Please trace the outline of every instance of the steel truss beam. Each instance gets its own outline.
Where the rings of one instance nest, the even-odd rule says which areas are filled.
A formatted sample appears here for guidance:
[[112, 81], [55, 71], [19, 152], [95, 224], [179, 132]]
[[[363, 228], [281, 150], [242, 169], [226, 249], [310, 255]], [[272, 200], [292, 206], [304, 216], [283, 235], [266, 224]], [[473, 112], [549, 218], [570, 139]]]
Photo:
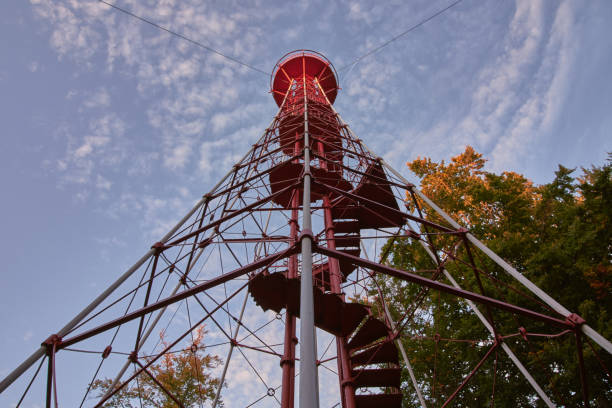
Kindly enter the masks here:
[[[149, 367], [164, 354], [174, 352], [173, 348], [206, 319], [213, 320], [215, 329], [230, 341], [215, 345], [230, 345], [213, 405], [218, 405], [234, 347], [241, 353], [252, 350], [280, 359], [282, 374], [280, 387], [270, 387], [247, 358], [247, 362], [282, 408], [293, 408], [295, 389], [296, 305], [286, 301], [284, 344], [270, 344], [242, 323], [249, 291], [246, 295], [239, 313], [227, 303], [249, 285], [263, 278], [278, 278], [298, 296], [296, 281], [299, 277], [300, 350], [299, 399], [301, 407], [318, 407], [318, 365], [337, 359], [338, 371], [323, 366], [338, 376], [342, 408], [354, 408], [365, 394], [354, 392], [361, 387], [371, 387], [372, 368], [370, 363], [378, 350], [372, 351], [379, 343], [399, 348], [423, 408], [426, 403], [401, 340], [406, 326], [431, 289], [464, 299], [491, 334], [493, 344], [450, 396], [445, 396], [444, 407], [452, 402], [489, 357], [502, 348], [548, 406], [554, 406], [505, 342], [516, 333], [504, 336], [497, 332], [492, 311], [499, 310], [562, 328], [562, 334], [573, 332], [576, 336], [583, 402], [588, 405], [587, 381], [582, 352], [582, 333], [587, 334], [608, 351], [606, 340], [571, 316], [569, 312], [488, 249], [357, 139], [332, 106], [321, 83], [325, 78], [307, 77], [304, 65], [302, 78], [292, 78], [283, 70], [290, 82], [279, 110], [261, 138], [210, 192], [202, 198], [187, 216], [114, 284], [58, 333], [67, 339], [57, 338], [40, 349], [48, 355], [47, 404], [55, 399], [55, 352], [110, 330], [132, 321], [138, 328], [134, 340], [128, 337], [133, 351], [108, 392], [95, 406], [101, 406], [119, 390], [140, 375], [148, 375], [180, 407], [182, 402], [154, 378]], [[378, 287], [383, 308], [380, 316], [373, 316], [368, 308], [367, 321], [377, 320], [386, 332], [373, 342], [348, 348], [359, 332], [339, 335], [336, 329], [322, 326], [312, 290], [315, 285], [327, 300], [333, 297], [347, 304], [343, 291], [352, 284], [361, 297], [368, 288], [367, 277], [359, 277], [364, 270], [376, 285], [375, 274], [385, 274], [420, 286], [417, 299], [396, 326]], [[406, 220], [420, 225], [421, 235], [412, 230], [409, 236], [419, 241], [436, 265], [435, 269], [417, 271], [429, 278], [361, 258], [359, 247], [368, 242], [398, 237], [403, 227], [397, 225]], [[479, 276], [475, 246], [554, 309], [552, 316], [487, 296]], [[156, 355], [157, 344], [145, 362], [137, 359], [140, 350], [161, 319], [167, 307], [183, 300], [187, 305], [190, 329]], [[141, 307], [120, 317], [79, 333], [81, 327], [133, 294], [133, 301], [141, 287], [146, 291]], [[475, 272], [478, 288], [473, 291], [462, 289], [445, 268], [452, 262], [463, 265]], [[318, 325], [336, 336], [336, 356], [317, 359], [315, 319]], [[96, 313], [91, 315], [104, 300], [140, 268], [142, 279], [136, 288]], [[208, 258], [219, 250], [218, 275], [204, 282], [188, 275], [196, 264], [211, 273]], [[234, 284], [219, 304], [207, 291], [248, 274], [253, 279], [236, 290]], [[455, 252], [463, 242], [467, 250], [468, 261], [455, 256], [454, 251], [436, 247], [436, 234], [455, 243]], [[165, 280], [155, 300], [153, 283], [165, 270], [171, 278], [181, 277], [175, 288], [168, 296]], [[382, 381], [384, 394], [370, 396], [396, 398], [393, 403], [401, 405], [400, 382]], [[0, 384], [0, 392], [38, 358], [35, 353]], [[377, 364], [376, 369], [392, 371], [399, 381], [401, 368], [395, 353], [393, 358]], [[206, 316], [192, 326], [188, 297], [198, 302]], [[403, 212], [397, 204], [406, 190], [417, 207]], [[395, 200], [395, 206], [371, 193], [380, 187]], [[370, 350], [373, 356], [352, 364], [357, 351]], [[140, 367], [126, 381], [120, 382], [130, 363]], [[201, 292], [216, 304], [210, 311], [198, 296]], [[218, 310], [227, 314], [229, 329], [225, 328], [225, 322], [213, 316]], [[446, 221], [435, 222], [428, 219], [431, 208]], [[394, 236], [386, 233], [387, 224], [400, 228]], [[250, 344], [243, 340], [252, 335], [264, 345]], [[250, 334], [242, 339], [237, 339], [242, 325]], [[376, 229], [376, 236], [360, 234], [363, 229]], [[485, 306], [488, 317], [483, 316], [475, 302]], [[282, 403], [273, 393], [282, 386]], [[253, 300], [266, 311], [265, 302], [258, 302], [253, 289]], [[317, 229], [322, 223], [324, 230], [313, 234], [313, 221]], [[202, 264], [197, 262], [205, 251], [208, 255]], [[452, 285], [437, 281], [444, 275]], [[347, 277], [354, 270], [357, 265], [356, 279]], [[366, 326], [366, 319], [355, 323], [359, 327]], [[474, 341], [470, 339], [442, 339], [450, 341]], [[421, 209], [420, 203], [429, 206], [426, 212]], [[268, 222], [263, 221], [263, 212], [268, 213]], [[301, 275], [298, 264], [299, 253], [301, 257]], [[275, 347], [285, 346], [281, 354]], [[285, 165], [291, 172], [282, 174]], [[112, 342], [103, 353], [109, 354]]]
[[65, 348], [103, 332], [155, 311], [204, 291], [215, 287], [231, 280], [237, 278], [255, 270], [266, 267], [293, 254], [298, 252], [298, 246], [292, 246], [284, 251], [268, 256], [245, 266], [219, 276], [169, 297], [127, 314], [122, 317], [109, 322], [80, 334], [62, 341], [58, 345], [58, 350]]
[[410, 282], [434, 289], [439, 291], [487, 305], [519, 315], [524, 316], [566, 329], [571, 329], [575, 326], [570, 322], [546, 315], [492, 298], [465, 290], [456, 288], [437, 281], [425, 278], [421, 276], [367, 260], [342, 252], [319, 246], [315, 246], [314, 251], [323, 255], [331, 257], [336, 259], [348, 261], [353, 264]]
[[[573, 314], [571, 312], [538, 287], [475, 237], [471, 233], [467, 232], [466, 237], [471, 242], [489, 257], [505, 271], [561, 315], [567, 317]], [[462, 229], [461, 225], [458, 223], [424, 194], [405, 178], [381, 157], [375, 154], [362, 140], [355, 136], [347, 123], [343, 121], [339, 113], [330, 105], [332, 109], [343, 125], [366, 150], [396, 177], [405, 183], [406, 189], [415, 193], [449, 223], [455, 228]], [[612, 354], [612, 343], [588, 325], [583, 323], [580, 327], [581, 331], [609, 353]]]

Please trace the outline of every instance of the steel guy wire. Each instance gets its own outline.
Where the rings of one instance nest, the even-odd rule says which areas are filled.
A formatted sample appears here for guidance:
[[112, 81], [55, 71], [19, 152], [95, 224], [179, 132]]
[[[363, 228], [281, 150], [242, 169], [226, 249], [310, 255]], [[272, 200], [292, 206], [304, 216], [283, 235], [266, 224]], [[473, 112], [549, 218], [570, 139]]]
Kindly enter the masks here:
[[244, 62], [234, 57], [221, 52], [196, 40], [190, 38], [185, 35], [178, 33], [150, 20], [140, 16], [128, 10], [104, 0], [97, 0], [100, 2], [110, 7], [131, 17], [139, 20], [156, 28], [166, 32], [201, 48], [218, 55], [233, 62], [265, 75], [268, 76], [270, 74], [254, 66]]
[[364, 54], [360, 56], [355, 59], [350, 63], [339, 68], [338, 72], [342, 71], [348, 68], [351, 68], [347, 74], [344, 78], [345, 79], [351, 71], [355, 65], [365, 58], [374, 54], [395, 41], [414, 30], [437, 17], [458, 4], [464, 0], [457, 0], [452, 3], [444, 8], [440, 10], [428, 17], [409, 27], [409, 28], [378, 46], [368, 51]]

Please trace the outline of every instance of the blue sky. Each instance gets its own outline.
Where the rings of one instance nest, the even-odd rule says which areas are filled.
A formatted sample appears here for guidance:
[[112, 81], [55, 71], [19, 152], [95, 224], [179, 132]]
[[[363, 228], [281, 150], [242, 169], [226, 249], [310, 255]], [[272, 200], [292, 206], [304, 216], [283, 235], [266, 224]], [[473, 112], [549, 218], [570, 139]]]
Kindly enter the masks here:
[[[2, 326], [0, 376], [4, 376], [55, 330], [61, 326], [153, 244], [257, 140], [277, 109], [268, 91], [269, 77], [231, 62], [117, 12], [94, 0], [7, 0], [0, 7], [0, 107], [2, 122], [0, 183], [3, 198], [0, 202], [2, 274], [0, 320]], [[468, 143], [486, 155], [490, 171], [517, 170], [539, 184], [550, 181], [558, 163], [571, 167], [601, 164], [612, 147], [612, 81], [608, 80], [612, 57], [612, 3], [605, 1], [465, 1], [349, 69], [340, 70], [340, 90], [335, 106], [352, 128], [372, 148], [410, 178], [404, 163], [419, 156], [446, 159], [461, 152]], [[116, 4], [268, 72], [284, 53], [303, 47], [322, 52], [339, 68], [450, 3], [446, 1], [324, 1], [278, 2], [258, 1], [116, 0]], [[17, 402], [17, 389], [0, 395], [2, 407]]]

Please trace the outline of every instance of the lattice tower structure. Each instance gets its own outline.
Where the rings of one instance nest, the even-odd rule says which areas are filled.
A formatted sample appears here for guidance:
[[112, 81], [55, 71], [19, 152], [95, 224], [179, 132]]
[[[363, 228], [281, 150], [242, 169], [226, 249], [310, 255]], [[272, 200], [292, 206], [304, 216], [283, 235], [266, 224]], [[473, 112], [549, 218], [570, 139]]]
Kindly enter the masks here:
[[[564, 308], [476, 239], [358, 139], [332, 106], [339, 89], [332, 63], [316, 52], [300, 50], [285, 55], [276, 65], [271, 78], [271, 92], [280, 109], [259, 140], [217, 185], [200, 199], [187, 215], [111, 286], [54, 335], [0, 383], [0, 392], [17, 380], [27, 391], [38, 382], [47, 405], [102, 406], [146, 376], [156, 379], [161, 394], [178, 406], [185, 406], [187, 397], [156, 378], [152, 368], [178, 352], [219, 354], [225, 363], [212, 374], [220, 380], [212, 395], [199, 389], [190, 404], [217, 407], [223, 399], [234, 406], [320, 406], [319, 400], [349, 408], [472, 405], [479, 375], [496, 378], [492, 390], [484, 390], [494, 402], [496, 389], [511, 388], [520, 380], [532, 388], [531, 399], [549, 407], [563, 403], [563, 397], [580, 391], [585, 406], [589, 404], [588, 381], [600, 381], [586, 372], [582, 352], [584, 340], [611, 353], [612, 346], [575, 314]], [[559, 391], [546, 382], [552, 373], [540, 369], [530, 372], [522, 362], [529, 356], [528, 341], [542, 337], [561, 342], [574, 341], [580, 369], [576, 387]], [[436, 300], [441, 294], [452, 300], [462, 319], [479, 319], [483, 329], [476, 338], [463, 338], [461, 332], [448, 332], [436, 325]], [[428, 269], [404, 271], [386, 264], [390, 240], [419, 243], [432, 260]], [[456, 365], [462, 381], [444, 385], [444, 373], [436, 372], [436, 361], [452, 357], [452, 347], [472, 347], [482, 358], [475, 365]], [[399, 303], [380, 289], [390, 278], [419, 289], [416, 296]], [[410, 352], [424, 342], [435, 343], [436, 355], [426, 364], [410, 360]], [[104, 392], [91, 389], [92, 382], [107, 377], [111, 386]], [[511, 301], [501, 297], [508, 289], [517, 294]], [[503, 327], [509, 332], [499, 332], [500, 322], [514, 322]], [[67, 389], [84, 391], [76, 399]], [[29, 369], [34, 375], [18, 377]]]

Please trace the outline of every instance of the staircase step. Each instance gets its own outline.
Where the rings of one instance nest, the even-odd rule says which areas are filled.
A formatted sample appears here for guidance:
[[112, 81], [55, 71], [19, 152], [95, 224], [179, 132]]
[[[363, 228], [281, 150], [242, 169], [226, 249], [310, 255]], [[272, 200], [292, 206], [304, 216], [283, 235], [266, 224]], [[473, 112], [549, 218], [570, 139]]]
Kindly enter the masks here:
[[343, 313], [342, 326], [342, 330], [343, 336], [347, 336], [354, 332], [355, 330], [363, 320], [368, 314], [369, 316], [368, 307], [357, 303], [345, 303]]
[[389, 408], [401, 408], [402, 400], [402, 393], [393, 393], [391, 394], [369, 394], [355, 395], [356, 408], [378, 408], [382, 407]]
[[344, 221], [339, 221], [334, 224], [334, 231], [337, 233], [358, 233], [360, 229], [359, 226], [359, 222], [356, 220], [348, 220]]
[[[351, 274], [357, 267], [355, 265], [348, 261], [341, 260], [339, 261], [340, 267], [340, 269], [342, 273], [345, 277]], [[358, 256], [360, 255], [360, 249], [358, 248], [348, 248], [344, 249], [339, 249], [340, 252], [343, 252], [349, 254], [349, 255]]]
[[388, 335], [388, 330], [386, 325], [381, 321], [372, 317], [369, 317], [361, 328], [359, 328], [357, 332], [347, 345], [349, 350], [354, 350], [360, 348]]
[[353, 367], [361, 365], [387, 363], [399, 364], [398, 350], [393, 341], [388, 340], [359, 353], [355, 354], [350, 357], [351, 365]]
[[[345, 303], [338, 294], [324, 293], [318, 288], [313, 286], [314, 308], [314, 318], [316, 326], [334, 335], [345, 337], [351, 334], [368, 314], [368, 307], [357, 303]], [[256, 303], [265, 310], [273, 310], [278, 313], [286, 307], [287, 312], [299, 317], [300, 313], [300, 279], [289, 279], [281, 272], [268, 275], [259, 274], [249, 282], [249, 290]]]
[[360, 241], [360, 234], [348, 234], [346, 235], [336, 235], [334, 239], [335, 244], [337, 249], [348, 248], [358, 248]]
[[358, 247], [354, 248], [350, 248], [342, 249], [338, 249], [338, 251], [345, 253], [349, 255], [355, 256], [359, 256], [360, 254], [360, 248]]
[[372, 162], [369, 166], [356, 189], [352, 193], [367, 200], [359, 200], [360, 208], [360, 227], [364, 229], [371, 228], [377, 228], [398, 227], [405, 223], [406, 217], [398, 212], [399, 208], [391, 186], [384, 170], [379, 162]]
[[353, 370], [351, 376], [353, 377], [353, 381], [355, 388], [364, 387], [394, 387], [399, 388], [401, 383], [401, 368], [397, 367], [398, 368], [381, 368], [375, 369]]
[[272, 310], [278, 313], [284, 308], [286, 307], [286, 300], [287, 280], [283, 273], [273, 273], [275, 274], [268, 275], [260, 274], [249, 281], [249, 290], [257, 305], [258, 305], [265, 310]]
[[347, 219], [358, 220], [360, 213], [359, 207], [353, 205], [347, 200], [340, 200], [342, 201], [332, 207], [332, 217], [334, 220]]

